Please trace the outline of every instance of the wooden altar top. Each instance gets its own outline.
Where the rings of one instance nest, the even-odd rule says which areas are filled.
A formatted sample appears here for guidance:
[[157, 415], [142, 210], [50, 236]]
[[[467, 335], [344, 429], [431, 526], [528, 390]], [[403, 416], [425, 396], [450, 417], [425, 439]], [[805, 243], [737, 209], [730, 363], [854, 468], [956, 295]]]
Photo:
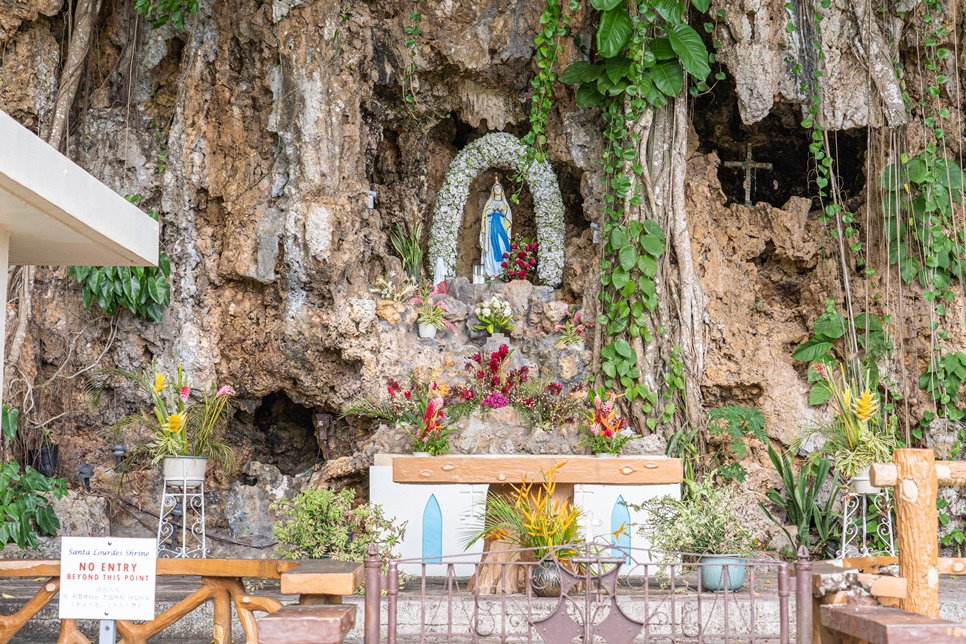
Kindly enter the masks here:
[[394, 483], [513, 484], [525, 481], [538, 482], [543, 481], [543, 474], [556, 464], [564, 463], [556, 472], [557, 483], [568, 484], [644, 485], [681, 483], [683, 479], [683, 465], [681, 459], [653, 456], [621, 456], [617, 458], [600, 458], [588, 455], [462, 455], [453, 454], [434, 457], [403, 455], [377, 455], [376, 465], [392, 465]]

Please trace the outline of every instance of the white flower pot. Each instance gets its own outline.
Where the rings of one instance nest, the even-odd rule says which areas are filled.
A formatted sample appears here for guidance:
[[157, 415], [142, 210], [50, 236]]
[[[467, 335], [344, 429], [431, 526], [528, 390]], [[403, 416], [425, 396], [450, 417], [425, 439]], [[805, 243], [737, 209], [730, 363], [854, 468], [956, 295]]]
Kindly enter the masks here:
[[418, 323], [418, 334], [420, 338], [428, 339], [436, 337], [438, 329], [432, 324], [428, 324]]
[[597, 458], [610, 459], [618, 458], [620, 456], [619, 454], [609, 453], [600, 453], [596, 455]]
[[852, 477], [852, 489], [858, 494], [876, 494], [880, 492], [881, 488], [873, 486], [870, 481], [870, 466], [868, 466]]
[[412, 456], [427, 457], [431, 456], [432, 455], [428, 452], [424, 451], [420, 451], [416, 452], [413, 452]]
[[567, 345], [566, 349], [567, 348], [576, 351], [585, 351], [585, 341], [580, 342], [575, 344]]
[[163, 475], [168, 484], [188, 488], [200, 486], [204, 481], [208, 458], [202, 457], [165, 457], [162, 461]]

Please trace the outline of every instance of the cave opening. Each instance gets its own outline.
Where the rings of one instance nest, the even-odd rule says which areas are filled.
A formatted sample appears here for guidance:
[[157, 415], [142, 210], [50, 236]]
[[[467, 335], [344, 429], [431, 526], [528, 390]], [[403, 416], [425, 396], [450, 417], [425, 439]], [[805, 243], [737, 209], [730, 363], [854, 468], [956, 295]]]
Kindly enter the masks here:
[[265, 396], [254, 412], [250, 444], [253, 451], [252, 458], [274, 465], [284, 474], [292, 476], [302, 474], [324, 460], [325, 456], [317, 438], [317, 416], [326, 415], [323, 410], [307, 407], [295, 402], [282, 390]]
[[[792, 197], [803, 197], [815, 200], [814, 207], [818, 208], [816, 178], [812, 154], [809, 148], [811, 132], [800, 125], [803, 117], [800, 105], [776, 102], [767, 117], [756, 123], [746, 124], [741, 121], [734, 81], [730, 77], [716, 83], [710, 90], [694, 99], [692, 122], [699, 139], [698, 152], [704, 154], [716, 151], [721, 161], [718, 170], [718, 178], [729, 203], [745, 204], [745, 168], [729, 166], [725, 164], [745, 162], [750, 144], [754, 162], [772, 164], [772, 169], [755, 168], [751, 177], [751, 203], [766, 202], [780, 208]], [[829, 133], [832, 154], [836, 161], [835, 168], [844, 203], [861, 196], [865, 187], [865, 160], [867, 137], [865, 128]]]

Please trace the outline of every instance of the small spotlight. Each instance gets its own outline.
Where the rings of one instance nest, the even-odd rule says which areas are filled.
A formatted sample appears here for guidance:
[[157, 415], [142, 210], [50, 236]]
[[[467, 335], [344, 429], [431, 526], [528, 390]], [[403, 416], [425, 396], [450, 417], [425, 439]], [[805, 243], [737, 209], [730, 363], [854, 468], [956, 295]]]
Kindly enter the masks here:
[[126, 455], [126, 447], [122, 444], [114, 445], [112, 453], [115, 458], [115, 468], [119, 467]]
[[82, 479], [85, 491], [89, 493], [91, 492], [90, 481], [94, 473], [94, 468], [89, 464], [85, 463], [80, 468], [78, 472], [79, 477]]

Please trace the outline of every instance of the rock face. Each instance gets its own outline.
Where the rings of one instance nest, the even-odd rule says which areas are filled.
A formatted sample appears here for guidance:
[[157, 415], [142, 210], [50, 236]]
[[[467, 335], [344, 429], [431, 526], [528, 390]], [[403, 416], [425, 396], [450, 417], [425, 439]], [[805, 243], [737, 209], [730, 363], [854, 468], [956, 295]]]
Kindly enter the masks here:
[[[241, 398], [229, 431], [244, 468], [213, 486], [212, 518], [219, 531], [253, 541], [270, 539], [270, 502], [296, 493], [304, 484], [365, 487], [365, 469], [373, 451], [399, 451], [402, 439], [364, 420], [339, 415], [362, 395], [382, 392], [386, 376], [403, 380], [413, 372], [460, 377], [467, 356], [494, 343], [474, 328], [474, 305], [495, 293], [510, 300], [517, 317], [510, 341], [516, 362], [567, 384], [576, 384], [598, 368], [592, 337], [584, 351], [555, 349], [555, 329], [574, 304], [596, 317], [602, 198], [602, 127], [598, 112], [575, 107], [572, 89], [557, 83], [546, 142], [565, 202], [566, 264], [562, 289], [517, 280], [505, 285], [472, 285], [466, 268], [476, 261], [480, 209], [497, 167], [481, 174], [472, 185], [459, 242], [464, 272], [451, 279], [445, 302], [459, 333], [418, 340], [412, 305], [384, 300], [369, 290], [377, 279], [404, 272], [388, 236], [394, 226], [420, 221], [425, 248], [434, 198], [451, 160], [467, 143], [493, 130], [526, 134], [540, 7], [525, 0], [486, 0], [476, 3], [424, 3], [422, 31], [411, 53], [404, 43], [412, 2], [275, 1], [203, 2], [184, 30], [148, 28], [129, 3], [101, 3], [94, 42], [69, 122], [68, 155], [121, 194], [141, 196], [141, 206], [160, 213], [162, 246], [172, 259], [172, 302], [159, 326], [124, 312], [113, 318], [82, 308], [80, 290], [64, 268], [38, 268], [23, 352], [5, 384], [10, 403], [23, 409], [23, 434], [33, 445], [48, 431], [61, 445], [62, 473], [73, 473], [81, 463], [112, 467], [110, 424], [146, 403], [124, 389], [109, 391], [98, 410], [86, 406], [83, 379], [93, 365], [138, 370], [154, 362], [169, 372], [183, 363], [197, 393], [208, 382], [231, 383]], [[800, 427], [821, 421], [808, 404], [804, 365], [789, 358], [829, 299], [843, 306], [841, 279], [811, 197], [808, 135], [799, 128], [803, 71], [821, 67], [827, 130], [902, 124], [907, 118], [892, 61], [904, 46], [896, 16], [871, 10], [868, 0], [834, 1], [822, 12], [821, 58], [812, 44], [814, 26], [799, 24], [781, 0], [712, 1], [712, 11], [724, 11], [713, 32], [728, 79], [715, 88], [701, 133], [691, 132], [686, 201], [693, 255], [708, 301], [706, 371], [696, 375], [707, 408], [731, 403], [759, 406], [773, 440], [788, 445]], [[25, 0], [0, 7], [0, 107], [42, 135], [49, 130], [70, 14], [61, 0]], [[804, 145], [776, 151], [774, 175], [758, 174], [755, 190], [784, 197], [746, 207], [740, 195], [724, 194], [717, 145], [768, 144], [769, 130], [751, 128], [767, 121]], [[486, 422], [471, 418], [454, 444], [461, 452], [574, 450], [576, 431], [529, 435], [516, 420], [494, 412]], [[909, 358], [882, 366], [889, 374], [920, 373], [930, 352], [928, 307], [909, 291], [901, 294]], [[591, 42], [597, 15], [585, 4], [574, 15], [558, 67], [584, 57], [575, 41]], [[865, 207], [865, 134], [846, 167], [857, 220], [879, 214]], [[963, 348], [966, 329], [962, 298], [949, 305], [950, 346]], [[524, 185], [513, 223], [522, 236], [534, 231], [532, 198]], [[111, 529], [151, 536], [151, 519], [127, 509]], [[770, 484], [761, 445], [755, 444], [746, 464], [757, 490]], [[76, 531], [93, 530], [103, 522], [72, 506], [63, 511]], [[155, 497], [159, 483], [151, 471], [134, 481], [145, 501]], [[929, 404], [913, 384], [902, 393], [915, 413]], [[7, 312], [8, 345], [18, 326], [22, 294]], [[856, 278], [852, 297], [874, 299], [877, 286]], [[908, 128], [910, 148], [922, 147], [926, 130], [917, 122]], [[662, 451], [662, 437], [647, 437], [630, 450]], [[895, 311], [901, 297], [887, 292], [882, 300]]]

